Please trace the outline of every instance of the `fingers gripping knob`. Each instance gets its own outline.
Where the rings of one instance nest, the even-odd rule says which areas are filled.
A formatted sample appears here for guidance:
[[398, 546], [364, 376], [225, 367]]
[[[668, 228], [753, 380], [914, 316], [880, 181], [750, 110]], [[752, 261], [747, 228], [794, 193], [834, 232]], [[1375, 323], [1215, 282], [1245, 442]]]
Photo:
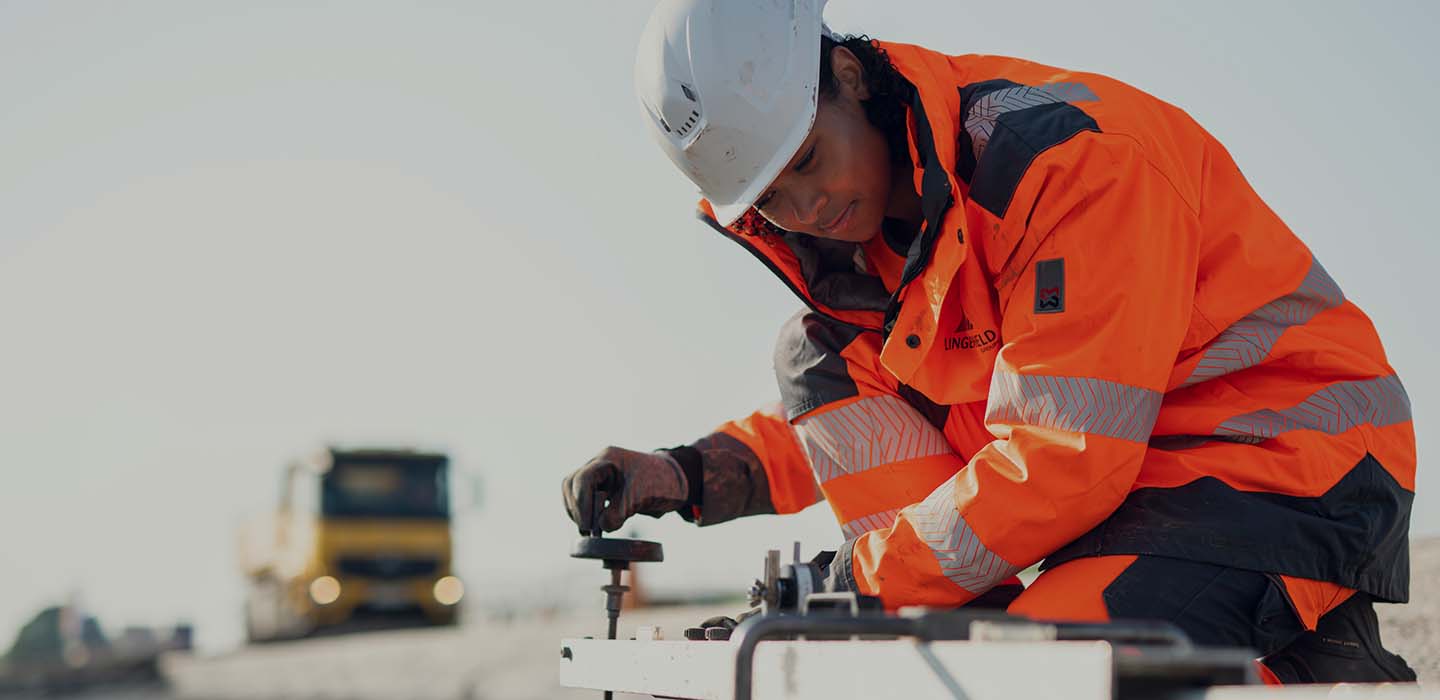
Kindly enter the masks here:
[[571, 558], [603, 560], [607, 569], [626, 569], [630, 563], [653, 562], [663, 562], [663, 549], [660, 543], [646, 540], [615, 538], [605, 538], [599, 526], [600, 508], [605, 501], [606, 494], [602, 492], [595, 492], [595, 504], [591, 511], [594, 524], [590, 528], [590, 535], [577, 540], [571, 550]]

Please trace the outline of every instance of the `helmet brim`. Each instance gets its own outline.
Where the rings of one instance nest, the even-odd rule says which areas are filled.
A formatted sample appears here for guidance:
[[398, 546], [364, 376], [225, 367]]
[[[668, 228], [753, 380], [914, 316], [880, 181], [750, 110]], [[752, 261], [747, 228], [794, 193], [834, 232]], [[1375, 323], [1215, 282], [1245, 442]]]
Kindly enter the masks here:
[[[751, 182], [733, 202], [711, 202], [719, 224], [728, 227], [746, 213], [784, 170], [808, 137], [813, 127], [817, 114], [818, 84], [805, 117], [778, 147], [774, 156], [756, 175]], [[818, 76], [818, 46], [815, 71]]]

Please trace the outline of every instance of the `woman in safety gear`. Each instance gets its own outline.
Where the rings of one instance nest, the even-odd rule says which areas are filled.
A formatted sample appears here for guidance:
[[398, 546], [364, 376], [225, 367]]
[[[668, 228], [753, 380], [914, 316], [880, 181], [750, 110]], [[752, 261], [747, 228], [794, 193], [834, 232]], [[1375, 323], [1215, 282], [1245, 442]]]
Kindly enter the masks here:
[[[640, 41], [635, 80], [647, 125], [664, 152], [701, 189], [700, 218], [766, 264], [807, 306], [781, 328], [774, 359], [781, 401], [684, 446], [648, 453], [609, 448], [564, 481], [567, 509], [578, 525], [615, 530], [632, 514], [677, 512], [703, 526], [757, 513], [790, 513], [827, 500], [847, 538], [832, 564], [832, 586], [879, 598], [887, 608], [1005, 600], [1011, 613], [1063, 620], [1162, 619], [1176, 622], [1196, 643], [1253, 647], [1282, 681], [1414, 680], [1413, 671], [1381, 646], [1372, 601], [1405, 602], [1408, 595], [1408, 525], [1415, 480], [1415, 447], [1409, 401], [1369, 320], [1250, 186], [1224, 148], [1182, 110], [1111, 78], [994, 56], [951, 56], [909, 45], [831, 35], [821, 22], [821, 0], [664, 0]], [[1042, 574], [1021, 593], [1014, 574], [1039, 561]]]

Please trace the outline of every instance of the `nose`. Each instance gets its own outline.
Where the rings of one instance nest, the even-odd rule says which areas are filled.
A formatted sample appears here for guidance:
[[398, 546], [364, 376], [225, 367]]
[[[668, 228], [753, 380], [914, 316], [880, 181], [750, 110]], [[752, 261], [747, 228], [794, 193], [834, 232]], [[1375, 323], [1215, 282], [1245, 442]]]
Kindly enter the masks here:
[[821, 217], [829, 198], [819, 187], [796, 192], [792, 201], [795, 216], [797, 221], [805, 226], [814, 227], [821, 223]]

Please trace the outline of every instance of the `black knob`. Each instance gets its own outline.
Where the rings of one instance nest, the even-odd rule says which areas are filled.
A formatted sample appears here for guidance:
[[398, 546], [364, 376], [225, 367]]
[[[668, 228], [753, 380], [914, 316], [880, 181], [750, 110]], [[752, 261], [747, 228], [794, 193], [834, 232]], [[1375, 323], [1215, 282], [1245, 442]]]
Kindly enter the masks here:
[[576, 540], [570, 555], [575, 558], [596, 559], [625, 562], [663, 562], [663, 548], [659, 542], [640, 540], [593, 537], [586, 537]]

